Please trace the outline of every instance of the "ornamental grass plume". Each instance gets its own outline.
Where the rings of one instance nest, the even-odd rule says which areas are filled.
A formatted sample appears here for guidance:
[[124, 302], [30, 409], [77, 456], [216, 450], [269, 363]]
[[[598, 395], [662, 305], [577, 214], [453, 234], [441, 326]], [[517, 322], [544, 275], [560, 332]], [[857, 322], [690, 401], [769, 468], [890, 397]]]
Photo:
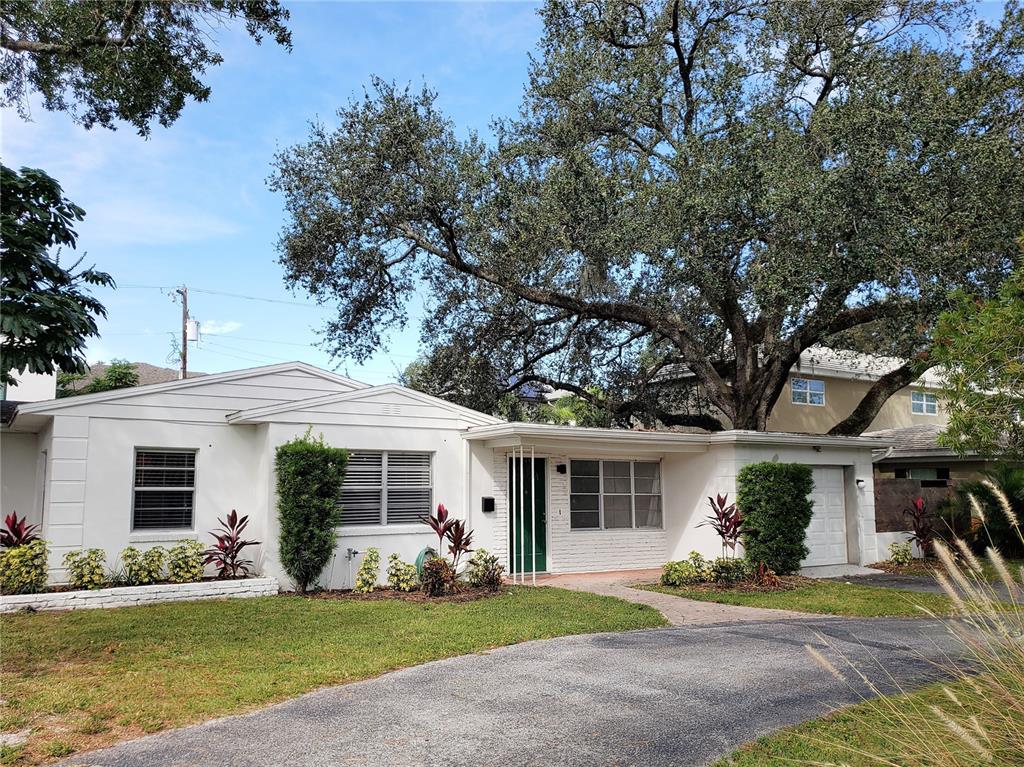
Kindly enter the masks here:
[[[882, 689], [851, 665], [864, 687], [857, 688], [865, 700], [863, 708], [872, 725], [863, 742], [851, 742], [850, 738], [830, 737], [828, 728], [818, 728], [818, 735], [804, 738], [829, 752], [844, 754], [841, 763], [850, 767], [885, 765], [893, 767], [1021, 767], [1024, 763], [1024, 568], [1014, 575], [1001, 554], [992, 546], [985, 552], [985, 565], [958, 539], [953, 550], [937, 541], [934, 548], [944, 570], [934, 576], [952, 603], [953, 617], [946, 625], [956, 641], [957, 658], [940, 667], [948, 679], [922, 695], [884, 694]], [[819, 651], [807, 646], [810, 657], [839, 680], [849, 678]], [[1008, 516], [1018, 535], [1022, 533], [1011, 510]], [[903, 693], [895, 679], [889, 680]], [[804, 764], [826, 764], [805, 760]]]

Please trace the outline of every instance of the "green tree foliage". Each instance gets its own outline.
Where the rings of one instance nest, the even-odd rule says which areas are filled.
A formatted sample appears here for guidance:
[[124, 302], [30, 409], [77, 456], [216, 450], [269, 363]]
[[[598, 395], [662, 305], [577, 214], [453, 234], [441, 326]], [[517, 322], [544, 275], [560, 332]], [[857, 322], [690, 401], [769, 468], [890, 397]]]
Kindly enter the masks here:
[[336, 547], [335, 529], [341, 522], [340, 497], [348, 456], [344, 449], [329, 447], [321, 438], [315, 439], [307, 433], [277, 447], [276, 456], [280, 556], [282, 565], [300, 592], [305, 593], [311, 585], [315, 585]]
[[139, 372], [134, 364], [122, 359], [113, 359], [102, 374], [84, 385], [80, 385], [85, 375], [78, 373], [59, 373], [57, 381], [57, 397], [61, 398], [84, 394], [89, 394], [139, 386]]
[[438, 109], [434, 92], [417, 92], [376, 80], [364, 96], [339, 109], [336, 127], [314, 125], [307, 142], [279, 153], [270, 185], [283, 194], [289, 219], [279, 244], [288, 282], [339, 305], [339, 315], [325, 327], [330, 351], [360, 360], [377, 351], [386, 332], [407, 323], [406, 305], [415, 294], [430, 296], [421, 336], [433, 354], [469, 350], [495, 368], [495, 389], [537, 381], [575, 392], [596, 384], [618, 411], [642, 420], [682, 411], [694, 395], [735, 427], [762, 430], [802, 350], [869, 328], [912, 361], [880, 379], [835, 433], [860, 433], [889, 396], [929, 367], [930, 332], [951, 291], [959, 287], [990, 295], [1019, 255], [1012, 244], [1024, 221], [1024, 164], [1021, 157], [1021, 70], [1024, 12], [1012, 2], [998, 26], [971, 26], [970, 7], [959, 0], [877, 2], [701, 0], [548, 0], [541, 12], [545, 28], [518, 118], [496, 122], [492, 144], [458, 130]]
[[743, 516], [743, 543], [746, 560], [754, 564], [764, 564], [778, 574], [794, 573], [809, 552], [805, 542], [806, 532], [813, 513], [813, 505], [809, 497], [813, 489], [812, 471], [808, 465], [764, 462], [743, 467], [737, 476], [737, 504]]
[[971, 452], [1024, 460], [1024, 267], [1018, 267], [991, 300], [982, 300], [963, 293], [958, 294], [953, 308], [941, 316], [936, 333], [937, 342], [934, 356], [944, 367], [945, 382], [943, 396], [949, 422], [940, 442], [963, 454]]
[[266, 34], [285, 47], [291, 47], [291, 35], [285, 25], [290, 14], [275, 0], [199, 0], [192, 2], [161, 0], [134, 0], [130, 2], [81, 2], [77, 0], [7, 0], [0, 9], [0, 79], [4, 87], [1, 104], [16, 107], [26, 116], [29, 95], [38, 92], [48, 110], [66, 111], [87, 128], [97, 125], [114, 129], [117, 120], [127, 121], [143, 135], [148, 135], [153, 120], [166, 128], [178, 118], [187, 100], [207, 101], [211, 90], [200, 78], [208, 68], [222, 63], [222, 56], [211, 47], [211, 32], [235, 19], [243, 20], [248, 33], [258, 44]]
[[86, 372], [84, 348], [88, 339], [98, 335], [96, 318], [107, 316], [103, 305], [88, 293], [87, 286], [113, 286], [114, 282], [108, 274], [89, 268], [78, 270], [79, 261], [65, 267], [58, 256], [50, 257], [50, 248], [75, 247], [77, 238], [73, 223], [83, 220], [85, 211], [64, 197], [59, 183], [41, 170], [23, 168], [20, 173], [0, 165], [3, 193], [0, 197], [0, 326], [2, 358], [0, 382], [11, 384], [17, 381], [12, 372], [51, 373], [58, 369], [68, 372]]
[[977, 512], [969, 500], [969, 496], [973, 496], [984, 518], [984, 526], [976, 528], [969, 524], [965, 536], [978, 552], [984, 552], [987, 547], [994, 546], [1005, 556], [1014, 557], [1024, 556], [1024, 543], [1021, 539], [1021, 522], [1024, 518], [1024, 467], [1016, 466], [1006, 462], [1000, 462], [987, 468], [978, 479], [958, 484], [956, 488], [956, 500], [961, 511], [967, 515]]

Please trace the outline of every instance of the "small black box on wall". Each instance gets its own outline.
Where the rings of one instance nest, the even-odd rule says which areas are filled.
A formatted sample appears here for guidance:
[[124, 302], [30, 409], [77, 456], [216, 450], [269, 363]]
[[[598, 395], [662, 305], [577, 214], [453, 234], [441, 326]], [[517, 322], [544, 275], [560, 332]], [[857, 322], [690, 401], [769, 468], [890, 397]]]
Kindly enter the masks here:
[[482, 512], [489, 513], [495, 511], [495, 497], [482, 497]]

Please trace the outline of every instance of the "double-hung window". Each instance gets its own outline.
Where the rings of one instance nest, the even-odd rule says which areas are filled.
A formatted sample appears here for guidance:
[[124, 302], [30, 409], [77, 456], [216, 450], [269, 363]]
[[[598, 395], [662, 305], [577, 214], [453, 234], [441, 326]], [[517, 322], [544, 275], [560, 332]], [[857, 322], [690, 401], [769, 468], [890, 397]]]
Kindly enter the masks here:
[[341, 497], [342, 526], [416, 523], [421, 516], [429, 515], [432, 509], [432, 486], [431, 453], [410, 452], [352, 451], [349, 456]]
[[793, 404], [823, 406], [825, 403], [825, 385], [824, 381], [800, 378], [795, 378], [791, 380], [791, 400]]
[[911, 406], [913, 414], [922, 415], [937, 415], [938, 411], [938, 405], [936, 395], [930, 393], [918, 391], [911, 392]]
[[646, 461], [572, 460], [570, 464], [570, 529], [607, 529], [662, 528], [662, 506], [659, 463]]
[[155, 529], [189, 529], [193, 527], [196, 463], [197, 452], [193, 450], [175, 450], [135, 449], [132, 528], [136, 530]]

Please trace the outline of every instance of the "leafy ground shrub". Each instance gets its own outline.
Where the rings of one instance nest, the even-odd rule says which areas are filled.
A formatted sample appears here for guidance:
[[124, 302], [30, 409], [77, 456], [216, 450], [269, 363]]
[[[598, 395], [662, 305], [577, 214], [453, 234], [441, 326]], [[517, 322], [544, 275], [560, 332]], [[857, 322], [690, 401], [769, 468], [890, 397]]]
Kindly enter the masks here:
[[889, 547], [889, 562], [898, 566], [907, 566], [913, 563], [914, 559], [912, 549], [912, 544], [909, 542], [892, 542]]
[[389, 557], [387, 574], [389, 587], [396, 591], [405, 592], [412, 592], [417, 586], [417, 571], [415, 565], [404, 562], [397, 553], [392, 553]]
[[424, 563], [421, 579], [421, 591], [432, 597], [448, 595], [454, 590], [456, 575], [451, 563], [445, 558], [433, 558]]
[[204, 550], [201, 544], [195, 540], [185, 540], [176, 544], [169, 549], [167, 557], [168, 580], [175, 583], [183, 583], [200, 581], [203, 577], [204, 567], [203, 562]]
[[313, 440], [309, 431], [303, 436], [281, 445], [276, 450], [275, 464], [277, 477], [278, 515], [280, 523], [280, 555], [282, 565], [301, 593], [305, 593], [310, 585], [315, 584], [334, 551], [336, 544], [335, 528], [341, 523], [341, 509], [338, 503], [348, 458], [348, 451], [326, 445], [322, 437]]
[[63, 564], [68, 571], [69, 583], [76, 589], [101, 589], [107, 580], [105, 571], [106, 555], [104, 550], [96, 548], [67, 552], [63, 559]]
[[746, 558], [738, 558], [718, 557], [710, 564], [709, 575], [712, 582], [724, 585], [732, 585], [749, 579], [754, 572]]
[[125, 585], [145, 585], [154, 583], [160, 580], [163, 572], [166, 556], [166, 552], [162, 547], [156, 546], [143, 552], [134, 547], [130, 546], [124, 549], [120, 555], [123, 571], [123, 577]]
[[47, 581], [48, 559], [48, 551], [46, 542], [38, 538], [22, 545], [0, 549], [0, 594], [15, 594], [38, 593], [44, 589]]
[[496, 592], [501, 587], [504, 568], [499, 562], [497, 557], [490, 553], [485, 549], [481, 548], [476, 550], [469, 562], [467, 577], [470, 585], [477, 588], [486, 588]]
[[707, 560], [697, 552], [690, 552], [689, 559], [669, 562], [664, 565], [661, 580], [662, 585], [678, 587], [707, 582], [710, 575], [710, 569]]
[[741, 469], [737, 478], [738, 492], [737, 504], [743, 515], [743, 542], [747, 559], [755, 564], [763, 563], [778, 574], [790, 574], [798, 570], [801, 562], [809, 552], [805, 542], [806, 532], [813, 513], [813, 506], [809, 496], [813, 489], [812, 471], [808, 465], [764, 462], [745, 466]]
[[354, 587], [354, 591], [358, 593], [369, 593], [373, 592], [377, 584], [379, 574], [380, 562], [380, 553], [378, 549], [372, 547], [367, 549], [359, 568], [357, 574]]

